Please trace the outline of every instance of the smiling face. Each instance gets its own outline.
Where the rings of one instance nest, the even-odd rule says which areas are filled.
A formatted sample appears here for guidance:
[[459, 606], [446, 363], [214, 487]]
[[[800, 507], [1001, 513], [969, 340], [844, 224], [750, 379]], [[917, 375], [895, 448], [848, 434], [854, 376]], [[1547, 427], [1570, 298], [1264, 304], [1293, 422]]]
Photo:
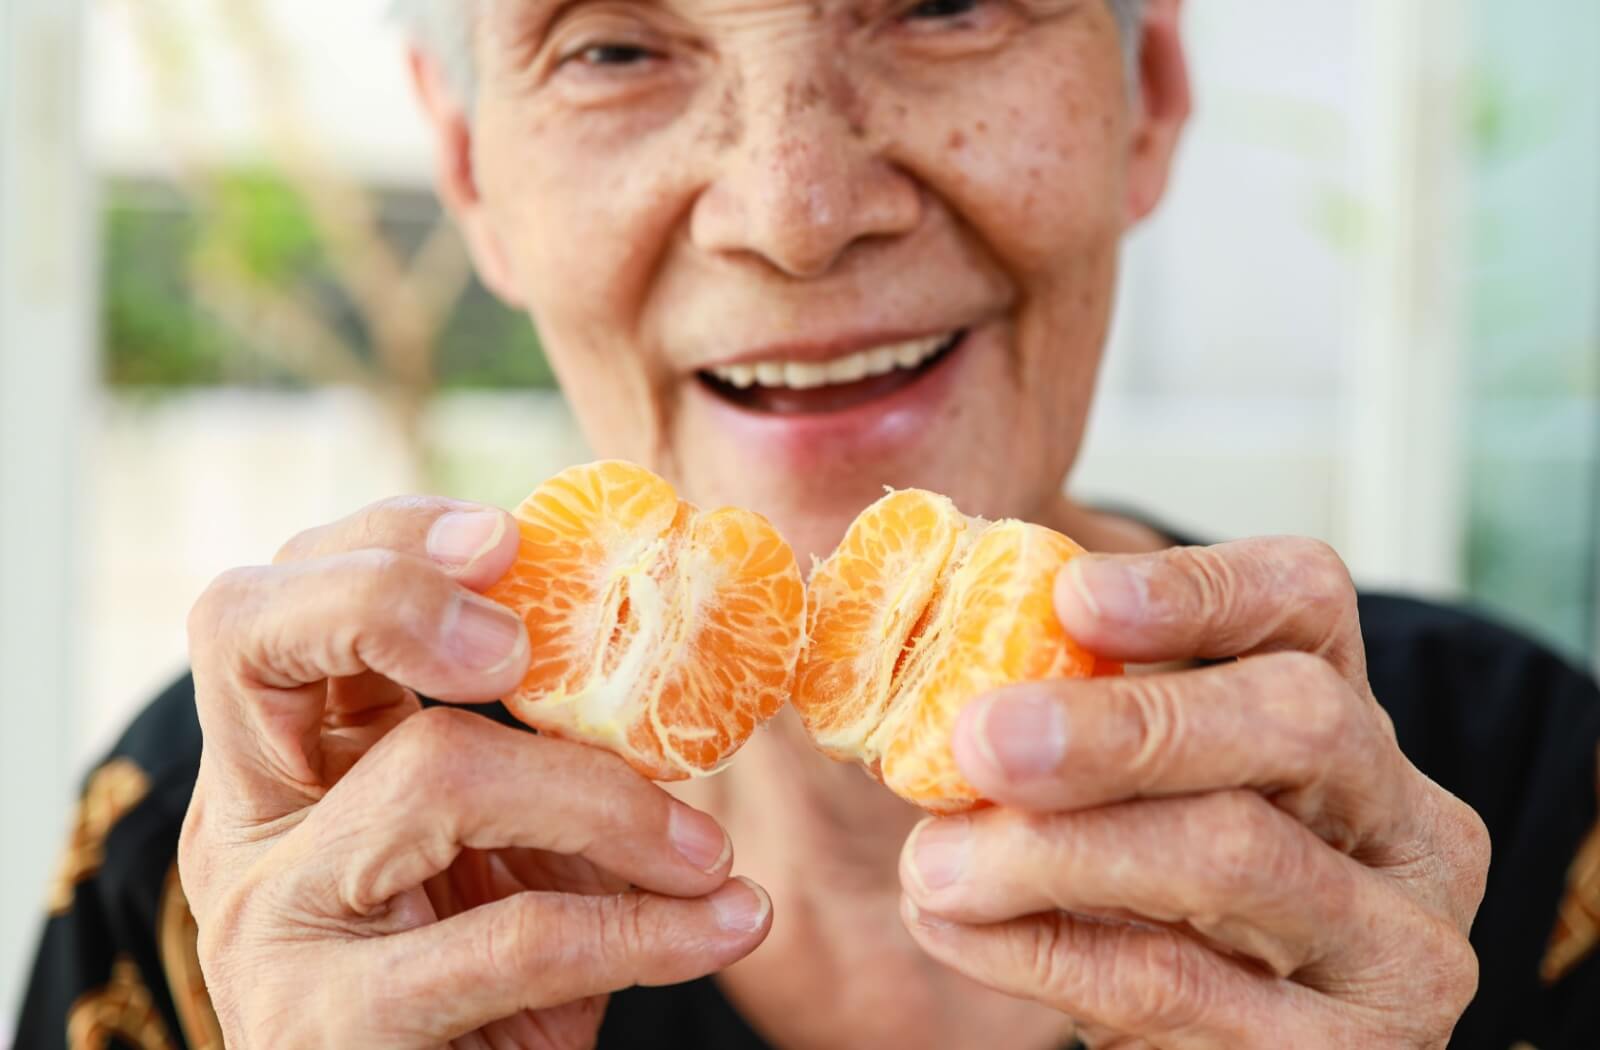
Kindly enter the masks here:
[[1079, 447], [1111, 310], [1121, 235], [1158, 200], [1187, 103], [1174, 0], [1149, 5], [1139, 92], [1130, 91], [1117, 24], [1105, 0], [486, 0], [476, 32], [478, 91], [470, 118], [452, 104], [435, 65], [418, 56], [419, 85], [439, 137], [443, 196], [467, 234], [483, 277], [502, 297], [530, 312], [589, 441], [598, 454], [631, 459], [667, 475], [696, 503], [747, 506], [770, 516], [802, 555], [827, 553], [856, 514], [888, 486], [933, 488], [983, 517], [1037, 517], [1056, 495]]

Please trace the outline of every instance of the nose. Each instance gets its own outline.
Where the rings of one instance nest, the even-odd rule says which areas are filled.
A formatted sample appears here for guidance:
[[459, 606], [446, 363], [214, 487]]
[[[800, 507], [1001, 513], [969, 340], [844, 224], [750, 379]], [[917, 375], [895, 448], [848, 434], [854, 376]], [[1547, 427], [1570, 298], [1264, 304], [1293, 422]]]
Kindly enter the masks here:
[[689, 231], [698, 248], [718, 255], [752, 258], [792, 278], [814, 278], [828, 273], [855, 244], [905, 234], [918, 226], [923, 205], [917, 184], [872, 144], [861, 115], [864, 109], [844, 71], [790, 60], [786, 65], [771, 61], [758, 75], [744, 77], [746, 87], [734, 108], [737, 137], [725, 148], [712, 180], [696, 200]]

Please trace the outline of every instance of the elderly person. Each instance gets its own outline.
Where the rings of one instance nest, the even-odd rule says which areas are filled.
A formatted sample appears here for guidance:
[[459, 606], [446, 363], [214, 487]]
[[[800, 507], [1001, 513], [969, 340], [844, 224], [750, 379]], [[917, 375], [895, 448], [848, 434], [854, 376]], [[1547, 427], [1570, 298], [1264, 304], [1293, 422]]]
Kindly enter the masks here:
[[292, 538], [272, 566], [231, 572], [212, 585], [191, 616], [193, 676], [155, 704], [94, 777], [21, 1026], [24, 1046], [437, 1047], [1137, 1047], [1593, 1047], [1600, 1039], [1600, 973], [1581, 905], [1594, 871], [1568, 868], [1592, 822], [1600, 701], [1591, 682], [1524, 640], [1459, 613], [1356, 593], [1336, 555], [1311, 541], [1257, 540], [1206, 548], [1064, 498], [1102, 354], [1123, 234], [1158, 204], [1190, 106], [1177, 0], [437, 0], [416, 10], [415, 84], [437, 143], [438, 186], [489, 288], [532, 316], [595, 451], [654, 467], [700, 504], [744, 504], [771, 517], [802, 557], [825, 554], [884, 484], [942, 490], [969, 512], [1046, 522], [1098, 552], [1059, 582], [1056, 614], [1089, 649], [1145, 668], [1127, 679], [1037, 683], [975, 700], [954, 742], [965, 773], [999, 805], [964, 817], [926, 820], [853, 769], [820, 758], [791, 719], [761, 732], [725, 775], [668, 793], [602, 751], [518, 730], [492, 702], [520, 679], [531, 653], [521, 622], [479, 596], [513, 560], [516, 534], [503, 511], [434, 499], [397, 499]]

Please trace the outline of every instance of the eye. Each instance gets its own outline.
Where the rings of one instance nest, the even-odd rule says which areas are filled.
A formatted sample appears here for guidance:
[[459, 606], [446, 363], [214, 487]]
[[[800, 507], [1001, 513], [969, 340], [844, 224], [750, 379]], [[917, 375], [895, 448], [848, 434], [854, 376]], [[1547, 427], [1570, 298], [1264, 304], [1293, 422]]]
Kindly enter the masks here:
[[980, 4], [981, 0], [924, 0], [902, 16], [909, 21], [928, 21], [949, 19], [971, 14]]
[[602, 43], [585, 47], [570, 55], [568, 60], [576, 60], [590, 66], [601, 67], [622, 67], [642, 64], [655, 57], [654, 53], [645, 48], [634, 45], [621, 43]]

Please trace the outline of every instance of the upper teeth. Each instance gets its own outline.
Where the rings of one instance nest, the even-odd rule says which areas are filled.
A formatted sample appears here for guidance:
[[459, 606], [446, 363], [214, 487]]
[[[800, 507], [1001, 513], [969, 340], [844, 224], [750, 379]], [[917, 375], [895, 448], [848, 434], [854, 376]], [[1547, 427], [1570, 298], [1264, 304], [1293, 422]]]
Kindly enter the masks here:
[[716, 378], [739, 389], [746, 389], [756, 385], [804, 390], [835, 384], [849, 383], [903, 369], [915, 369], [948, 345], [952, 334], [948, 334], [882, 346], [823, 362], [777, 361], [720, 366], [709, 369]]

